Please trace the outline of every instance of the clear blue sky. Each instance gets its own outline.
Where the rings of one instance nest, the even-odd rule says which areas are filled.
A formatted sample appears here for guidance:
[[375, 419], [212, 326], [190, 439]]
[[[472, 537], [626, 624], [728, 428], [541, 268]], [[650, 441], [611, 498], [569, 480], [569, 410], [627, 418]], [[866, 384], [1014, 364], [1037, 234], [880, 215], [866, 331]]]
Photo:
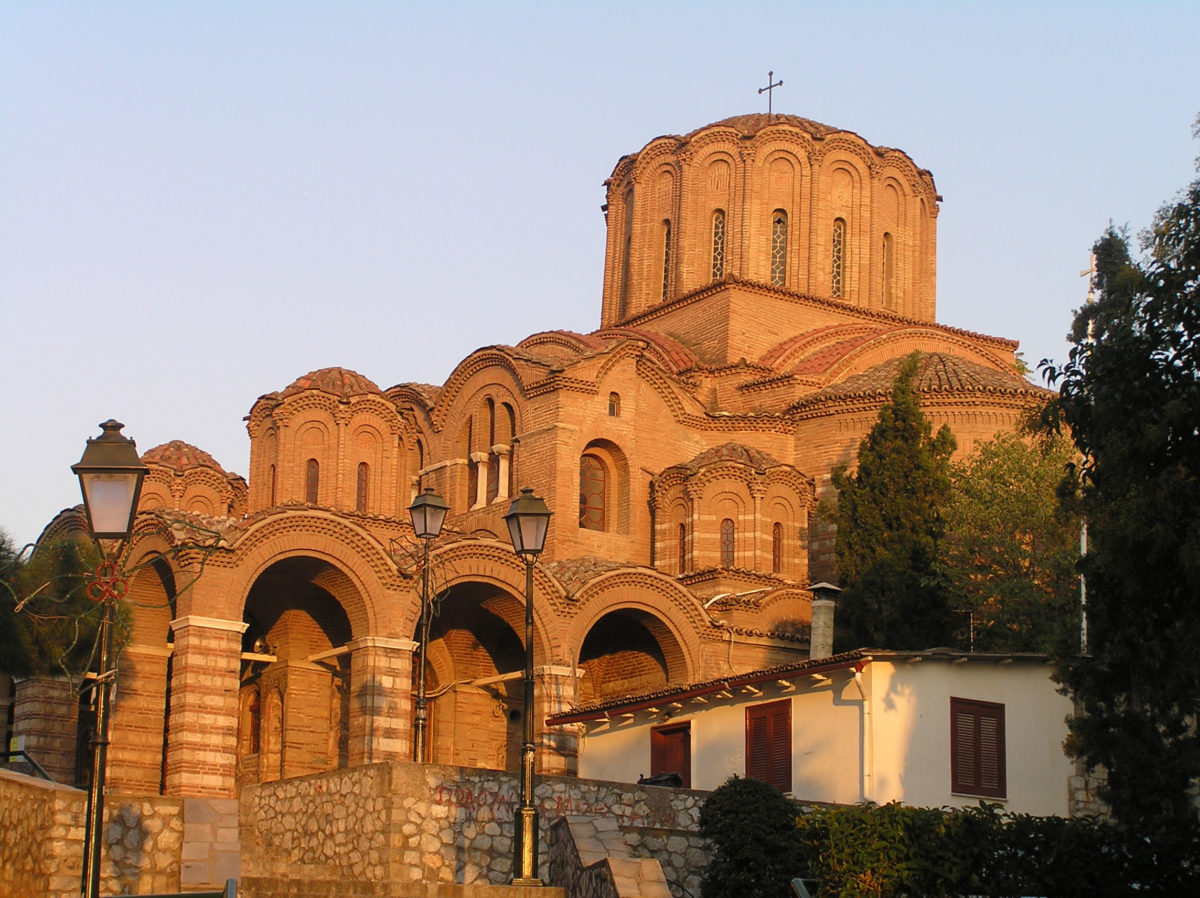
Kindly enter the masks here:
[[899, 147], [933, 173], [943, 201], [939, 223], [938, 318], [944, 324], [1020, 339], [1026, 360], [1065, 356], [1070, 313], [1084, 300], [1088, 248], [1110, 220], [1143, 228], [1159, 205], [1194, 176], [1190, 126], [1200, 106], [1200, 3], [475, 3], [252, 2], [30, 3], [8, 0], [0, 6], [0, 407], [8, 434], [0, 442], [0, 524], [19, 544], [32, 540], [58, 511], [79, 501], [70, 468], [101, 420], [116, 416], [143, 451], [177, 437], [211, 452], [227, 469], [246, 474], [249, 446], [242, 419], [257, 397], [321, 366], [357, 369], [384, 388], [404, 380], [442, 383], [470, 350], [549, 329], [594, 330], [599, 322], [604, 237], [602, 184], [619, 157], [663, 133], [682, 133], [729, 115], [765, 110], [767, 70], [783, 80], [774, 108], [857, 132], [873, 143]]

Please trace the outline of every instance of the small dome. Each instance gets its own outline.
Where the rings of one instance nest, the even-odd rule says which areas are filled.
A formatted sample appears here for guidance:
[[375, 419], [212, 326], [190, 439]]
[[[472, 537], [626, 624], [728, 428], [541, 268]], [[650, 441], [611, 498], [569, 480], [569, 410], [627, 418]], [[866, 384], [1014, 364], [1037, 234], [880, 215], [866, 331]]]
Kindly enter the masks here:
[[752, 113], [729, 117], [694, 130], [685, 136], [685, 140], [692, 138], [700, 132], [719, 127], [733, 128], [749, 138], [768, 126], [784, 124], [795, 126], [817, 137], [824, 137], [837, 132], [839, 129], [795, 115], [781, 114]]
[[[921, 393], [967, 391], [1031, 393], [1043, 392], [1042, 388], [1032, 384], [1015, 371], [1004, 372], [945, 353], [922, 353], [916, 379], [916, 386]], [[898, 357], [848, 377], [845, 381], [831, 385], [816, 395], [820, 397], [862, 393], [890, 394], [905, 357]]]
[[718, 463], [732, 462], [758, 469], [764, 469], [780, 466], [780, 462], [769, 454], [758, 449], [744, 444], [729, 442], [704, 451], [683, 466], [696, 470]]
[[211, 455], [195, 446], [179, 440], [174, 440], [152, 448], [143, 453], [141, 458], [144, 463], [158, 465], [180, 471], [203, 467], [210, 468], [224, 475], [228, 474]]
[[346, 398], [357, 395], [382, 395], [380, 388], [371, 380], [352, 370], [339, 367], [331, 367], [313, 371], [293, 381], [281, 394], [286, 397], [306, 390], [317, 390], [337, 396]]

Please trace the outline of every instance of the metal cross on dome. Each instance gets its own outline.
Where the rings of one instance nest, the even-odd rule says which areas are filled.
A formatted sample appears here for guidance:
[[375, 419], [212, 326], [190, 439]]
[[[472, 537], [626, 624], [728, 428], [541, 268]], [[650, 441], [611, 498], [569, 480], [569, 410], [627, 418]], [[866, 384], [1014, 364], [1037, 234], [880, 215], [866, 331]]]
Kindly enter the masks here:
[[773, 114], [772, 104], [773, 96], [773, 89], [783, 85], [782, 78], [777, 82], [773, 82], [774, 71], [769, 71], [768, 76], [768, 85], [758, 90], [759, 96], [764, 92], [768, 92], [768, 113]]

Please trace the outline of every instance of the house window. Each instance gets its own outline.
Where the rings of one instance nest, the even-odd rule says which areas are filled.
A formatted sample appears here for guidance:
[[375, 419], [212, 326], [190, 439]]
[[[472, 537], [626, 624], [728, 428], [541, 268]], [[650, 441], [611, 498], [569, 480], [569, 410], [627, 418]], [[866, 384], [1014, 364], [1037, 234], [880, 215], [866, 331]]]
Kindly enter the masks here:
[[729, 518], [721, 520], [720, 531], [720, 563], [723, 568], [733, 568], [735, 559], [735, 526], [733, 520]]
[[671, 254], [671, 223], [669, 219], [663, 221], [663, 249], [662, 256], [663, 260], [662, 275], [661, 301], [666, 302], [669, 296], [669, 281]]
[[608, 405], [608, 415], [614, 417], [620, 417], [620, 395], [614, 391], [609, 394]]
[[357, 467], [356, 496], [356, 510], [360, 513], [366, 513], [368, 504], [369, 468], [367, 462], [361, 462]]
[[785, 793], [790, 792], [792, 788], [791, 741], [791, 700], [784, 700], [749, 706], [746, 710], [746, 776], [769, 784]]
[[782, 523], [775, 522], [772, 528], [772, 573], [779, 574], [782, 569], [782, 552], [783, 532]]
[[1006, 798], [1006, 769], [1004, 723], [1004, 704], [951, 698], [951, 792], [993, 798]]
[[784, 286], [786, 282], [787, 250], [787, 214], [782, 210], [776, 210], [772, 217], [771, 248], [771, 284], [775, 286]]
[[845, 221], [840, 218], [834, 220], [832, 238], [831, 283], [831, 297], [840, 298], [843, 292], [843, 279], [845, 244]]
[[691, 788], [690, 770], [691, 759], [690, 721], [654, 727], [651, 731], [651, 776], [672, 773], [680, 774], [682, 788]]
[[714, 282], [722, 279], [724, 275], [725, 247], [725, 214], [722, 209], [713, 212], [712, 229], [712, 278]]
[[309, 459], [307, 463], [305, 489], [305, 501], [310, 504], [317, 504], [319, 493], [319, 462], [315, 459]]
[[602, 462], [593, 455], [583, 455], [580, 462], [580, 489], [579, 526], [584, 529], [604, 531], [605, 525], [606, 471]]

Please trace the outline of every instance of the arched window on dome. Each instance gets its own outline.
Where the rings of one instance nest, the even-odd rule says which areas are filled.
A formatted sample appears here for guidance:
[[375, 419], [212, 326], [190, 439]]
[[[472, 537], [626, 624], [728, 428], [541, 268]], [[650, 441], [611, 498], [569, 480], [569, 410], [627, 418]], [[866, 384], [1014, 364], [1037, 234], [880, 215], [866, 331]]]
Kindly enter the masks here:
[[713, 212], [712, 223], [712, 281], [719, 281], [724, 277], [725, 269], [725, 252], [726, 230], [725, 214], [723, 210], [718, 209]]
[[882, 290], [882, 301], [885, 309], [894, 309], [894, 242], [891, 233], [883, 233], [881, 268]]
[[661, 301], [666, 302], [669, 297], [669, 290], [671, 255], [671, 222], [668, 218], [662, 222], [662, 237], [663, 241], [662, 258], [662, 271]]
[[678, 526], [678, 572], [682, 574], [687, 572], [687, 565], [686, 525], [681, 522]]
[[631, 268], [632, 235], [634, 219], [634, 193], [631, 186], [625, 195], [624, 249], [622, 261], [622, 270], [620, 290], [619, 318], [625, 318], [629, 313], [629, 303]]
[[620, 395], [616, 392], [610, 392], [608, 402], [608, 415], [612, 417], [619, 417], [621, 412], [621, 404]]
[[319, 464], [316, 458], [310, 458], [307, 462], [306, 470], [305, 489], [305, 501], [310, 504], [318, 504], [319, 492]]
[[357, 467], [356, 492], [356, 510], [360, 513], [366, 513], [368, 509], [369, 465], [365, 462], [360, 462]]
[[787, 255], [787, 213], [781, 209], [777, 209], [772, 214], [771, 239], [771, 284], [775, 286], [786, 286]]
[[779, 574], [782, 572], [782, 556], [783, 528], [781, 523], [775, 522], [772, 528], [772, 573]]
[[274, 464], [269, 466], [269, 481], [270, 501], [269, 503], [270, 507], [275, 507], [277, 503], [276, 494], [276, 468]]
[[734, 567], [735, 559], [735, 528], [734, 521], [728, 517], [721, 521], [720, 528], [720, 561], [721, 567], [728, 568]]
[[606, 529], [606, 506], [607, 472], [602, 461], [594, 455], [582, 455], [580, 462], [580, 481], [579, 526], [584, 529], [597, 530], [602, 531]]
[[845, 253], [846, 224], [843, 218], [836, 218], [833, 223], [832, 240], [831, 279], [831, 297], [840, 298], [843, 294], [843, 280]]

